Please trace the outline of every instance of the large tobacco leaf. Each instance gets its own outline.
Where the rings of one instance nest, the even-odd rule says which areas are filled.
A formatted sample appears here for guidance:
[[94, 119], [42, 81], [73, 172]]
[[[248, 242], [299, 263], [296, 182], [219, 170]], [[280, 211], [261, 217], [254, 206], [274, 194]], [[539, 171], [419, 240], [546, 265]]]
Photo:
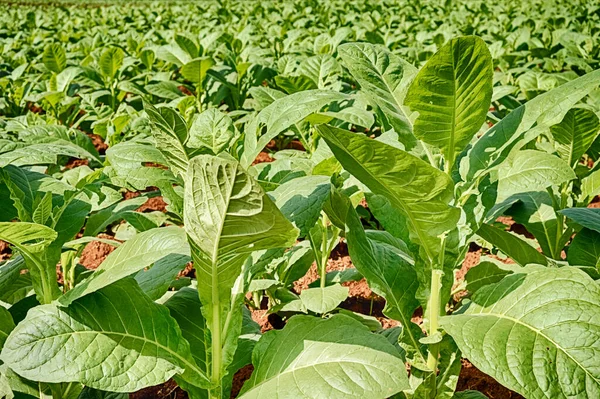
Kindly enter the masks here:
[[245, 384], [240, 394], [240, 399], [263, 398], [314, 398], [316, 394], [332, 398], [387, 398], [409, 387], [403, 363], [397, 351], [383, 336], [374, 334], [359, 322], [345, 315], [335, 315], [328, 319], [321, 319], [309, 316], [293, 316], [282, 331], [273, 331], [266, 333], [256, 346], [253, 356], [254, 371], [250, 379]]
[[600, 121], [594, 112], [590, 110], [582, 108], [575, 108], [568, 111], [560, 123], [551, 127], [551, 132], [553, 137], [557, 144], [557, 150], [559, 154], [570, 166], [574, 167], [581, 157], [588, 149], [597, 137], [600, 132]]
[[0, 225], [0, 239], [9, 243], [19, 250], [23, 257], [31, 275], [35, 292], [40, 302], [48, 303], [57, 298], [60, 294], [57, 283], [55, 264], [53, 265], [46, 261], [47, 250], [58, 236], [57, 232], [46, 226], [34, 223], [20, 222], [2, 222]]
[[174, 319], [170, 317], [166, 308], [153, 302], [142, 293], [133, 280], [124, 279], [76, 301], [66, 309], [53, 304], [39, 306], [30, 310], [26, 317], [11, 333], [0, 355], [0, 359], [22, 377], [48, 383], [79, 382], [96, 389], [118, 392], [131, 392], [145, 387], [163, 383], [175, 374], [182, 374], [181, 378], [206, 387], [208, 382], [205, 375], [194, 362], [189, 351], [189, 345], [183, 337]]
[[405, 104], [414, 112], [418, 112], [418, 116], [414, 123], [414, 135], [419, 139], [440, 149], [445, 158], [447, 170], [451, 170], [457, 155], [462, 151], [484, 124], [492, 96], [492, 80], [493, 72], [491, 55], [484, 41], [476, 36], [453, 38], [433, 56], [418, 73], [412, 82], [405, 99]]
[[246, 173], [237, 161], [206, 155], [200, 155], [191, 160], [185, 179], [185, 191], [184, 220], [199, 285], [198, 292], [203, 308], [203, 314], [211, 334], [211, 371], [213, 390], [222, 393], [221, 379], [232, 360], [236, 348], [242, 320], [240, 308], [243, 293], [234, 286], [242, 271], [242, 265], [251, 252], [266, 249], [291, 246], [299, 233], [263, 191], [259, 184]]
[[459, 210], [448, 205], [453, 196], [453, 183], [447, 175], [420, 159], [406, 152], [362, 135], [325, 125], [319, 125], [318, 129], [342, 166], [370, 189], [373, 193], [386, 197], [394, 207], [401, 211], [406, 219], [411, 238], [423, 248], [426, 260], [432, 262], [440, 252], [441, 244], [440, 235], [455, 228], [460, 214]]
[[74, 288], [61, 297], [58, 302], [62, 306], [67, 306], [77, 299], [103, 288], [121, 279], [139, 271], [153, 264], [169, 257], [176, 257], [175, 263], [182, 265], [181, 257], [189, 257], [190, 254], [185, 232], [182, 228], [175, 226], [156, 228], [136, 235], [131, 239], [121, 245], [106, 258], [90, 277], [80, 283]]
[[348, 43], [339, 46], [339, 54], [344, 64], [360, 85], [362, 90], [366, 93], [372, 105], [378, 107], [381, 111], [379, 115], [386, 129], [394, 129], [408, 151], [418, 145], [413, 133], [413, 127], [410, 115], [403, 102], [410, 84], [417, 72], [416, 68], [382, 46], [369, 43]]
[[600, 348], [600, 286], [582, 271], [572, 267], [550, 268], [533, 265], [511, 274], [496, 284], [486, 286], [477, 291], [470, 302], [457, 314], [441, 318], [441, 325], [454, 339], [465, 356], [479, 369], [492, 376], [502, 384], [528, 398], [557, 398], [580, 397], [592, 398], [600, 396], [600, 369], [597, 361]]

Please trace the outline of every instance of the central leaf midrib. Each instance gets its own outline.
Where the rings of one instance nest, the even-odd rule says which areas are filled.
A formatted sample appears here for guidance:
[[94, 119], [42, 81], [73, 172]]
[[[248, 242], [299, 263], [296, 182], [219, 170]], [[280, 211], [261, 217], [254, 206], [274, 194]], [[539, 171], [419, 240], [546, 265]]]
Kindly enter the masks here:
[[[221, 223], [218, 228], [211, 258], [211, 293], [213, 314], [211, 319], [212, 329], [212, 337], [215, 338], [215, 332], [217, 332], [217, 344], [221, 347], [222, 343], [220, 313], [220, 302], [218, 284], [219, 279], [218, 272], [218, 262], [220, 242], [227, 216], [227, 212], [230, 206], [231, 198], [235, 185], [235, 181], [237, 176], [238, 166], [236, 165], [232, 171], [233, 175], [230, 188], [226, 193], [224, 212]], [[213, 349], [211, 363], [211, 368], [206, 367], [211, 373], [211, 381], [214, 377], [213, 373], [212, 366], [216, 360], [219, 364], [219, 369], [221, 361], [220, 356], [221, 354], [219, 350], [219, 356], [215, 357]], [[215, 341], [214, 339], [210, 341]]]

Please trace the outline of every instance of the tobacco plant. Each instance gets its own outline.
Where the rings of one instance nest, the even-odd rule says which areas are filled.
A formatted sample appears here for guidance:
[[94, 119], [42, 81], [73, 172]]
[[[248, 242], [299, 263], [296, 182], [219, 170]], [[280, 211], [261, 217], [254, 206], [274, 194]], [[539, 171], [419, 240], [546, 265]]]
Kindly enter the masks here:
[[[600, 328], [600, 224], [596, 210], [588, 207], [600, 193], [599, 156], [597, 11], [594, 4], [513, 5], [476, 2], [439, 5], [359, 2], [207, 3], [57, 9], [0, 6], [0, 144], [0, 240], [8, 243], [11, 252], [0, 264], [0, 398], [126, 398], [128, 393], [173, 380], [193, 398], [229, 398], [235, 373], [251, 364], [254, 369], [238, 398], [286, 397], [381, 398], [484, 398], [476, 391], [455, 392], [463, 357], [507, 387], [528, 398], [600, 396], [598, 357]], [[342, 309], [349, 290], [342, 283], [363, 278], [385, 302], [384, 315], [401, 325], [384, 331], [374, 318]], [[79, 265], [84, 247], [94, 240], [116, 247], [95, 271]], [[356, 268], [327, 273], [328, 258], [342, 238]], [[248, 310], [261, 308], [280, 317], [284, 329], [262, 333]], [[468, 250], [481, 247], [483, 259], [460, 280], [455, 276]], [[300, 293], [293, 286], [314, 263], [320, 278]], [[167, 202], [165, 213], [135, 211], [156, 194]], [[195, 277], [177, 278], [188, 262], [194, 262]], [[254, 164], [268, 152], [273, 162]], [[140, 192], [141, 196], [123, 199], [125, 191]], [[421, 308], [423, 324], [412, 322]], [[96, 21], [88, 33], [81, 24]], [[108, 231], [115, 239], [97, 237]]]

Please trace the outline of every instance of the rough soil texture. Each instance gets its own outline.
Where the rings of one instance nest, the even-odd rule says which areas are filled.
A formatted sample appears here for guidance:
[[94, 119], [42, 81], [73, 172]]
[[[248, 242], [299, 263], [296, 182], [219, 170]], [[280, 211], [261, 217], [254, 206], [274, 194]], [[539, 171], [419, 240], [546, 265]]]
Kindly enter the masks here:
[[513, 392], [501, 385], [492, 378], [479, 370], [466, 359], [461, 359], [462, 367], [459, 378], [457, 389], [457, 391], [472, 390], [476, 390], [481, 392], [486, 395], [489, 399], [522, 399], [523, 397], [517, 393]]
[[92, 143], [100, 155], [104, 155], [105, 153], [108, 148], [108, 146], [104, 141], [102, 137], [96, 134], [92, 133], [87, 133], [87, 134], [90, 138], [92, 141]]
[[[94, 241], [87, 244], [83, 250], [79, 260], [79, 263], [88, 269], [95, 270], [116, 247], [98, 241]], [[99, 234], [98, 238], [110, 239], [114, 240], [114, 237], [106, 234]]]
[[70, 158], [66, 165], [64, 167], [65, 170], [68, 170], [76, 168], [80, 166], [87, 165], [89, 164], [89, 161], [86, 159]]
[[0, 261], [2, 261], [11, 257], [12, 253], [8, 243], [0, 240]]
[[252, 163], [252, 165], [263, 163], [273, 162], [274, 160], [268, 152], [263, 151], [261, 152], [260, 152], [256, 158]]
[[161, 196], [155, 196], [150, 198], [135, 211], [140, 212], [150, 212], [155, 211], [166, 212], [166, 208], [167, 204]]

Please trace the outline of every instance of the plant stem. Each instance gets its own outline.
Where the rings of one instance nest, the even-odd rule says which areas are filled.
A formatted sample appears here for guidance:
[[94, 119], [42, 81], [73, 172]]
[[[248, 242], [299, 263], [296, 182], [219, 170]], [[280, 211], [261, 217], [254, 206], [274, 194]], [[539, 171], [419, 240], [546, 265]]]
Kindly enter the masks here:
[[[441, 312], [440, 293], [442, 287], [441, 280], [444, 271], [433, 269], [431, 276], [431, 294], [428, 308], [429, 312], [429, 336], [432, 336], [438, 333], [439, 325], [439, 316]], [[436, 373], [439, 354], [439, 343], [429, 345], [429, 349], [427, 363], [429, 369]]]
[[321, 288], [325, 288], [326, 284], [326, 276], [327, 272], [326, 271], [327, 263], [329, 256], [328, 246], [327, 223], [327, 216], [323, 214], [322, 219], [322, 234], [321, 251], [321, 255], [320, 286]]

